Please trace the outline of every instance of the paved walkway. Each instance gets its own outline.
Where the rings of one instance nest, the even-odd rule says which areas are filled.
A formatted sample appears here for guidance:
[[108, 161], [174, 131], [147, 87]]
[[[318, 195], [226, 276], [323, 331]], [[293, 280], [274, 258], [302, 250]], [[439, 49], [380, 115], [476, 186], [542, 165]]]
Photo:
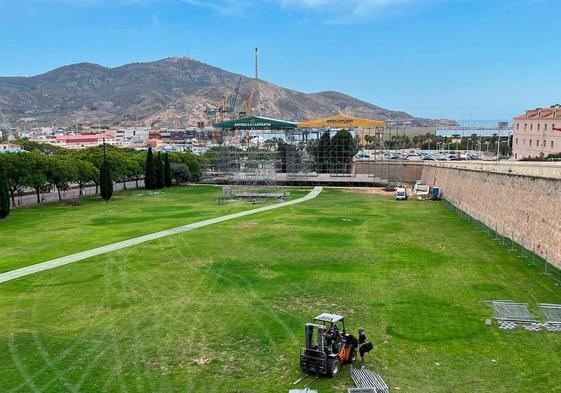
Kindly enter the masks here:
[[171, 229], [158, 232], [123, 241], [96, 248], [75, 254], [32, 265], [0, 274], [0, 283], [2, 283], [43, 271], [66, 265], [99, 255], [138, 245], [142, 243], [190, 231], [199, 228], [255, 214], [297, 204], [311, 200], [317, 197], [322, 191], [322, 187], [315, 187], [310, 193], [303, 197], [298, 199], [241, 212], [206, 220]]
[[[72, 188], [61, 193], [63, 200], [75, 199], [79, 197], [95, 196], [95, 186], [83, 187], [83, 194], [80, 196], [78, 187]], [[11, 208], [26, 207], [37, 205], [37, 199], [36, 194], [32, 193], [31, 194], [21, 195], [16, 195], [15, 199], [16, 201], [16, 206]], [[44, 193], [40, 196], [43, 203], [58, 202], [58, 194], [56, 190], [55, 191]], [[127, 189], [135, 189], [144, 187], [144, 180], [138, 180], [138, 187], [136, 187], [136, 181], [126, 181]], [[115, 192], [123, 190], [124, 186], [123, 182], [115, 183], [114, 184], [113, 188]]]

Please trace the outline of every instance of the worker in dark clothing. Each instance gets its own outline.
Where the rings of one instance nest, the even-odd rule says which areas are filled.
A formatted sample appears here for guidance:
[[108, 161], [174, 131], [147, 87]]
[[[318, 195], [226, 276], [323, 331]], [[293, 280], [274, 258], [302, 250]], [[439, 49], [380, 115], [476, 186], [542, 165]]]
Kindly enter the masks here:
[[351, 346], [351, 356], [349, 360], [350, 363], [353, 364], [353, 357], [357, 355], [354, 355], [359, 344], [357, 338], [352, 335], [347, 335], [346, 340]]
[[359, 337], [358, 341], [359, 345], [359, 352], [361, 360], [361, 366], [364, 366], [365, 361], [364, 357], [366, 353], [370, 352], [373, 348], [373, 344], [369, 342], [368, 341], [366, 337], [364, 328], [360, 328], [359, 331]]

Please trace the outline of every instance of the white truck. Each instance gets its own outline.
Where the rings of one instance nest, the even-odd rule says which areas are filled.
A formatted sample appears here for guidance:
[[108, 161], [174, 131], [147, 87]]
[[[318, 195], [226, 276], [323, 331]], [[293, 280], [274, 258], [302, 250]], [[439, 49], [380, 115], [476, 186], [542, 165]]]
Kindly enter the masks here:
[[395, 193], [395, 199], [398, 200], [407, 200], [408, 198], [408, 194], [406, 188], [402, 187], [397, 187]]

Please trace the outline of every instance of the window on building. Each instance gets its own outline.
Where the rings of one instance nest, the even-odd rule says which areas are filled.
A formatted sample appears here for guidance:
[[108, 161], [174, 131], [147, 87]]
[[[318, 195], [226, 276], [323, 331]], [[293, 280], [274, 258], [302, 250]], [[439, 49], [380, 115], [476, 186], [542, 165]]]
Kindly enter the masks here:
[[515, 159], [517, 159], [517, 153], [515, 153]]
[[554, 145], [554, 141], [552, 140], [550, 144], [551, 144], [551, 149], [553, 149]]
[[526, 132], [527, 128], [527, 123], [525, 123], [524, 125], [524, 129]]
[[532, 139], [530, 139], [529, 142], [529, 146], [532, 146]]
[[546, 145], [546, 141], [544, 138], [543, 143], [543, 145], [541, 146], [545, 147]]
[[519, 143], [519, 139], [517, 137], [516, 139], [516, 145], [520, 144]]
[[524, 137], [523, 142], [523, 144], [524, 146], [526, 141]]
[[548, 125], [546, 124], [548, 123], [544, 124], [544, 130], [547, 131]]
[[516, 126], [517, 130], [519, 130], [519, 128], [520, 124], [518, 122]]
[[540, 128], [540, 123], [538, 123], [537, 125], [537, 129], [539, 132]]
[[533, 124], [530, 124], [530, 129], [532, 132], [533, 128]]

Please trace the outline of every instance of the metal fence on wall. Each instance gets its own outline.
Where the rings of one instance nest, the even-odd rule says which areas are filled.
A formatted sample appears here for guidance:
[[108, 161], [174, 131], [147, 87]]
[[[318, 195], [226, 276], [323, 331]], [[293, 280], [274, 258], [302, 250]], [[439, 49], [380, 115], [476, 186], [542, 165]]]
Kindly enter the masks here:
[[555, 266], [545, 250], [544, 252], [540, 245], [533, 244], [521, 244], [517, 242], [505, 235], [500, 233], [497, 228], [493, 229], [482, 222], [474, 218], [469, 214], [457, 207], [448, 200], [443, 200], [448, 208], [480, 231], [486, 234], [496, 242], [504, 247], [510, 252], [518, 254], [518, 257], [525, 260], [529, 266], [533, 266], [539, 271], [541, 275], [549, 276], [555, 281], [557, 286], [561, 286], [561, 270]]

